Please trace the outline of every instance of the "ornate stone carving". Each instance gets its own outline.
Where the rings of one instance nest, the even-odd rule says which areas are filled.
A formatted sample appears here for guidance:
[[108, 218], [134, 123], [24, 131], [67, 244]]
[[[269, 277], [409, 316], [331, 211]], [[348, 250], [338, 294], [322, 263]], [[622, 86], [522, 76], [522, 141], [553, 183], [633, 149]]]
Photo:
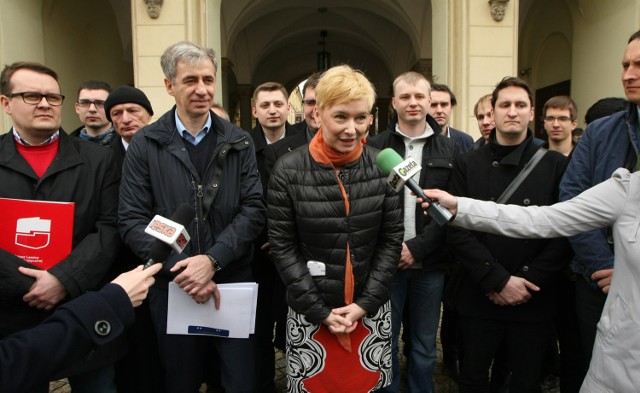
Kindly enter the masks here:
[[510, 0], [489, 0], [490, 9], [491, 15], [494, 21], [499, 22], [503, 20], [505, 15], [505, 11], [508, 4]]
[[163, 5], [163, 0], [143, 0], [146, 5], [148, 14], [151, 19], [157, 19], [160, 15], [161, 9]]

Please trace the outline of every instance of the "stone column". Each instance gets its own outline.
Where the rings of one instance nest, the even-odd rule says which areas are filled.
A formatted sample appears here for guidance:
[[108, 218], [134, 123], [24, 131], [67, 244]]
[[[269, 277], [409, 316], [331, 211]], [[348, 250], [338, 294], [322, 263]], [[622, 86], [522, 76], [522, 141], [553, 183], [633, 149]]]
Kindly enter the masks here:
[[432, 2], [434, 25], [434, 34], [433, 73], [438, 83], [446, 83], [455, 93], [459, 103], [454, 112], [453, 126], [464, 130], [476, 137], [480, 135], [473, 114], [473, 107], [478, 98], [491, 92], [496, 84], [505, 76], [516, 76], [518, 55], [518, 18], [519, 0], [510, 0], [504, 10], [504, 17], [499, 22], [493, 19], [489, 2], [477, 0], [464, 0], [455, 2]]
[[379, 133], [387, 129], [388, 125], [390, 121], [390, 112], [391, 98], [383, 97], [379, 97], [376, 103], [378, 110], [377, 114], [378, 120], [378, 126], [376, 132]]
[[241, 128], [247, 131], [252, 129], [252, 123], [251, 102], [253, 91], [252, 85], [247, 84], [238, 84], [237, 88], [239, 97], [240, 109], [240, 120]]
[[167, 94], [164, 83], [164, 77], [160, 65], [160, 58], [165, 49], [176, 42], [185, 40], [208, 46], [205, 26], [206, 7], [204, 2], [196, 0], [174, 1], [168, 1], [164, 2], [157, 18], [150, 17], [145, 0], [132, 0], [132, 22], [134, 73], [134, 79], [135, 85], [146, 93], [152, 103], [155, 113], [154, 118], [158, 118], [175, 104], [173, 97]]

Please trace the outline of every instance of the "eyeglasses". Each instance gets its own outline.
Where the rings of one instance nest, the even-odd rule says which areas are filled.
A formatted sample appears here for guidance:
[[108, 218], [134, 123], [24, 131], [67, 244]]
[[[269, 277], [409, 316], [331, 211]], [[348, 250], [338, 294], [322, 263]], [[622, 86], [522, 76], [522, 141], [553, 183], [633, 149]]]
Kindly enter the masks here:
[[573, 120], [569, 117], [565, 116], [553, 117], [555, 116], [548, 116], [544, 117], [544, 119], [545, 122], [552, 123], [556, 121], [556, 120], [559, 122], [567, 122]]
[[302, 101], [304, 105], [311, 106], [315, 106], [316, 104], [316, 100], [314, 99], [307, 99], [309, 100], [304, 100]]
[[79, 106], [85, 108], [90, 107], [92, 103], [93, 104], [94, 104], [96, 108], [103, 108], [106, 101], [102, 100], [92, 100], [94, 101], [87, 99], [80, 99], [76, 101]]
[[42, 100], [43, 96], [49, 104], [53, 106], [58, 106], [62, 105], [65, 96], [60, 94], [55, 94], [51, 93], [47, 94], [43, 94], [36, 92], [20, 92], [18, 93], [12, 93], [7, 95], [7, 97], [12, 98], [19, 96], [21, 96], [23, 100], [26, 104], [35, 105], [39, 104]]

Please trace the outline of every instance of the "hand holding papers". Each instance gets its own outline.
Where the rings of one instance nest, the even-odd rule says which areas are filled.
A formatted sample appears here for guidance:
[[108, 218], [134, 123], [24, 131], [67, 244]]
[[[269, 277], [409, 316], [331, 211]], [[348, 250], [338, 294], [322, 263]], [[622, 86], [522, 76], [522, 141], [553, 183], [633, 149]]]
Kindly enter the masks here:
[[221, 297], [220, 309], [216, 311], [213, 299], [201, 304], [197, 303], [175, 283], [171, 281], [169, 288], [167, 324], [167, 334], [195, 335], [209, 335], [234, 338], [247, 338], [254, 333], [258, 285], [257, 283], [241, 283], [217, 284]]

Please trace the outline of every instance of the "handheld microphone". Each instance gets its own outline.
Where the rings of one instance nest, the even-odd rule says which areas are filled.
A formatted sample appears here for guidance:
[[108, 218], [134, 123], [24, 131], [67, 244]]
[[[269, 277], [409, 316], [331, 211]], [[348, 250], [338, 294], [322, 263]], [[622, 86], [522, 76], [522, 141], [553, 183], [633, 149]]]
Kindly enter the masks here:
[[424, 194], [421, 187], [411, 177], [420, 171], [421, 167], [412, 157], [405, 160], [395, 151], [391, 148], [386, 148], [379, 153], [376, 159], [376, 163], [383, 173], [388, 176], [388, 181], [391, 186], [398, 191], [404, 186], [410, 189], [416, 196], [429, 203], [427, 210], [428, 215], [432, 217], [438, 225], [443, 226], [453, 220], [453, 214], [447, 209]]
[[145, 263], [144, 268], [145, 269], [156, 263], [164, 262], [173, 250], [180, 254], [184, 249], [190, 240], [190, 236], [186, 231], [185, 226], [189, 225], [195, 216], [195, 209], [186, 203], [179, 206], [170, 219], [157, 215], [153, 218], [145, 230], [145, 232], [156, 238], [154, 243], [149, 251], [149, 257]]

